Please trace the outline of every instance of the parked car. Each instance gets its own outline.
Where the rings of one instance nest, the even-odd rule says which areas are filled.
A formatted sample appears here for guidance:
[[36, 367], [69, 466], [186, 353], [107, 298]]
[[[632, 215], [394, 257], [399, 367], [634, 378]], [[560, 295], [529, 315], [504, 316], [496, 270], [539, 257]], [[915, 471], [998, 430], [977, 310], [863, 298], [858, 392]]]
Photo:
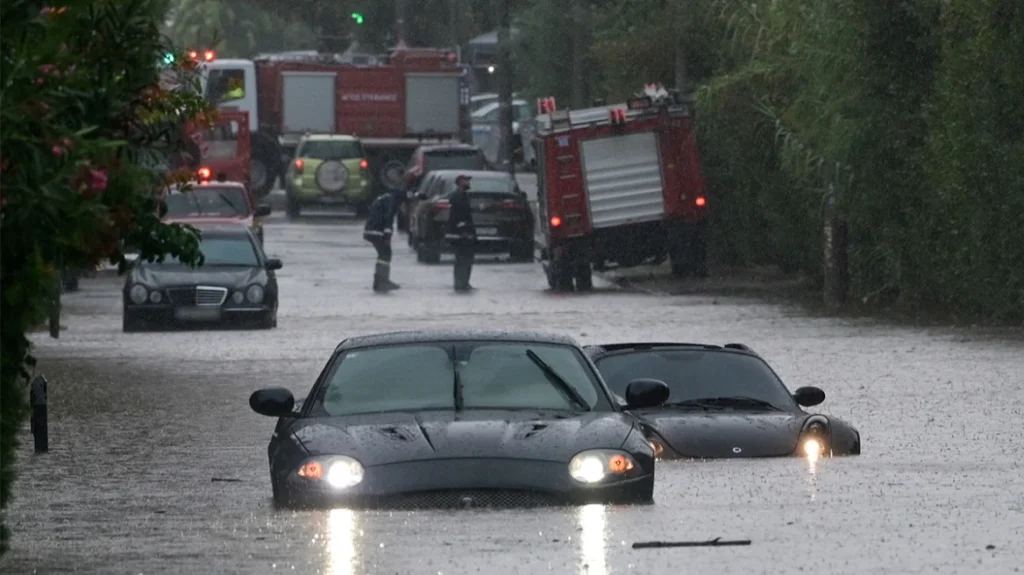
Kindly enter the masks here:
[[[475, 170], [487, 170], [491, 168], [483, 152], [479, 147], [460, 143], [426, 145], [415, 149], [403, 178], [403, 184], [407, 193], [417, 189], [424, 177], [432, 171], [448, 169]], [[404, 203], [400, 208], [397, 217], [397, 226], [400, 231], [406, 231], [408, 227], [408, 206]]]
[[442, 253], [451, 251], [451, 246], [446, 242], [444, 229], [450, 212], [450, 194], [455, 191], [455, 178], [460, 175], [471, 176], [470, 196], [474, 222], [478, 234], [477, 252], [482, 254], [507, 253], [512, 261], [532, 261], [534, 253], [534, 217], [526, 197], [510, 174], [503, 172], [451, 170], [439, 170], [431, 173], [428, 189], [417, 191], [410, 206], [411, 212], [409, 233], [418, 261], [425, 263], [437, 263]]
[[263, 219], [271, 214], [271, 205], [264, 203], [255, 203], [252, 194], [242, 182], [210, 182], [193, 183], [185, 192], [179, 187], [173, 187], [162, 197], [167, 210], [163, 217], [164, 221], [193, 224], [209, 223], [238, 224], [251, 228], [262, 246], [264, 239]]
[[815, 386], [800, 387], [791, 393], [765, 360], [743, 344], [712, 345], [711, 344], [665, 343], [620, 343], [585, 347], [611, 391], [624, 403], [622, 395], [633, 380], [650, 377], [666, 383], [671, 391], [668, 400], [657, 407], [634, 411], [641, 422], [659, 458], [738, 458], [796, 456], [815, 458], [820, 456], [859, 455], [861, 451], [861, 436], [855, 428], [837, 417], [805, 412], [802, 408], [818, 405], [825, 400], [825, 392]]
[[300, 139], [293, 160], [286, 170], [285, 180], [288, 216], [293, 217], [300, 216], [303, 207], [310, 205], [343, 206], [354, 208], [358, 214], [365, 215], [373, 197], [373, 186], [366, 152], [360, 139], [350, 135], [312, 134]]
[[123, 332], [134, 332], [174, 325], [248, 325], [264, 329], [277, 327], [278, 287], [275, 272], [283, 267], [281, 260], [267, 257], [251, 228], [241, 225], [192, 224], [202, 233], [200, 248], [205, 259], [201, 266], [193, 268], [166, 254], [163, 261], [148, 262], [138, 258], [126, 277], [123, 289]]
[[[249, 406], [257, 413], [278, 419], [267, 449], [274, 502], [281, 507], [372, 507], [376, 508], [525, 507], [589, 504], [650, 504], [653, 500], [655, 460], [652, 446], [637, 427], [635, 419], [618, 406], [576, 342], [567, 336], [501, 331], [429, 331], [367, 335], [341, 341], [299, 408], [291, 391], [280, 387], [259, 390], [250, 395]], [[625, 393], [629, 408], [642, 409], [658, 405], [669, 395], [664, 383], [646, 380], [632, 383]]]

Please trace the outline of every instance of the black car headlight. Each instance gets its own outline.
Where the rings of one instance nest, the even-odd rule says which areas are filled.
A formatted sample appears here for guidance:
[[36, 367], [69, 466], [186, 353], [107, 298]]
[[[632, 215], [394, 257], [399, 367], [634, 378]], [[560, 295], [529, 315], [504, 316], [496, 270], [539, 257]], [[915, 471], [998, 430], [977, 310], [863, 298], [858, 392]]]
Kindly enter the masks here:
[[808, 418], [805, 422], [800, 435], [800, 439], [798, 449], [799, 454], [808, 457], [818, 457], [831, 452], [830, 438], [831, 432], [830, 422], [827, 417], [820, 415], [815, 415]]
[[325, 456], [308, 460], [298, 470], [298, 476], [314, 481], [321, 482], [336, 490], [344, 490], [355, 486], [362, 482], [364, 475], [364, 467], [356, 460], [347, 456]]
[[627, 453], [619, 450], [596, 449], [580, 452], [571, 459], [569, 465], [569, 474], [577, 481], [584, 484], [597, 484], [609, 480], [624, 479], [638, 474], [640, 470], [635, 460]]

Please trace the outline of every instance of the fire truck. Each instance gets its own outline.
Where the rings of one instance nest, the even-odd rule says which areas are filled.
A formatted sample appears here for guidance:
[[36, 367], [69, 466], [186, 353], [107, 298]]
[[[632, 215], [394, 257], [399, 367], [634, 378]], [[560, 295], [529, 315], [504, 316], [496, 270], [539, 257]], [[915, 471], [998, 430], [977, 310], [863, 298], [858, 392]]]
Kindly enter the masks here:
[[662, 263], [669, 258], [675, 276], [706, 276], [706, 224], [708, 209], [694, 130], [692, 106], [675, 93], [656, 86], [649, 86], [623, 104], [576, 110], [558, 110], [552, 97], [538, 100], [537, 130], [532, 142], [537, 160], [539, 221], [537, 243], [550, 288], [560, 291], [586, 291], [592, 288], [592, 270]]
[[220, 110], [214, 125], [200, 130], [195, 126], [189, 126], [189, 131], [196, 146], [200, 165], [197, 172], [198, 180], [208, 180], [215, 179], [240, 182], [252, 193], [250, 173], [250, 147], [249, 116], [247, 112], [234, 110]]
[[200, 79], [205, 98], [223, 109], [236, 109], [249, 113], [252, 148], [251, 178], [258, 197], [269, 193], [292, 159], [299, 138], [307, 133], [351, 135], [360, 138], [369, 155], [368, 159], [377, 192], [400, 184], [404, 169], [414, 149], [423, 143], [457, 140], [463, 136], [463, 126], [468, 124], [468, 99], [463, 106], [461, 88], [462, 70], [455, 50], [398, 47], [385, 57], [359, 62], [343, 55], [302, 52], [260, 55], [253, 59], [217, 59], [211, 51], [191, 53], [200, 63]]

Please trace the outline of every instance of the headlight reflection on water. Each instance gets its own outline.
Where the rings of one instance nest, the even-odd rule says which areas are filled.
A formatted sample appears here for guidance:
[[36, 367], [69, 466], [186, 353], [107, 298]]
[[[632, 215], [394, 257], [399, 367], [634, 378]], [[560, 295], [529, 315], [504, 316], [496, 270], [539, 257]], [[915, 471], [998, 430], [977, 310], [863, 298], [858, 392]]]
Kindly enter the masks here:
[[580, 527], [580, 547], [579, 574], [584, 575], [608, 575], [606, 559], [607, 552], [606, 539], [606, 513], [605, 506], [598, 504], [590, 504], [578, 508], [576, 513], [578, 526]]
[[356, 548], [356, 538], [358, 534], [357, 518], [355, 512], [349, 509], [333, 509], [328, 512], [327, 519], [327, 557], [328, 569], [324, 572], [334, 575], [355, 575], [359, 573], [358, 566], [360, 562]]

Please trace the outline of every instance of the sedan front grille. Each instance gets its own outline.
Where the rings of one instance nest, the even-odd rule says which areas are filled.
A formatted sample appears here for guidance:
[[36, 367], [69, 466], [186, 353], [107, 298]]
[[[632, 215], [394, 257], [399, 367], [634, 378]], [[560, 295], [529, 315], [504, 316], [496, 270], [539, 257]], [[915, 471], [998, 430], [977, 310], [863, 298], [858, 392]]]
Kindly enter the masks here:
[[226, 301], [228, 292], [227, 288], [207, 286], [200, 286], [196, 287], [187, 287], [171, 288], [167, 290], [169, 300], [172, 305], [181, 306], [220, 306]]
[[220, 306], [226, 301], [228, 291], [227, 288], [219, 287], [200, 286], [196, 288], [196, 305], [201, 306]]
[[528, 508], [567, 505], [566, 501], [552, 494], [537, 491], [515, 490], [441, 490], [418, 492], [377, 498], [368, 504], [378, 509], [433, 509], [456, 508]]

